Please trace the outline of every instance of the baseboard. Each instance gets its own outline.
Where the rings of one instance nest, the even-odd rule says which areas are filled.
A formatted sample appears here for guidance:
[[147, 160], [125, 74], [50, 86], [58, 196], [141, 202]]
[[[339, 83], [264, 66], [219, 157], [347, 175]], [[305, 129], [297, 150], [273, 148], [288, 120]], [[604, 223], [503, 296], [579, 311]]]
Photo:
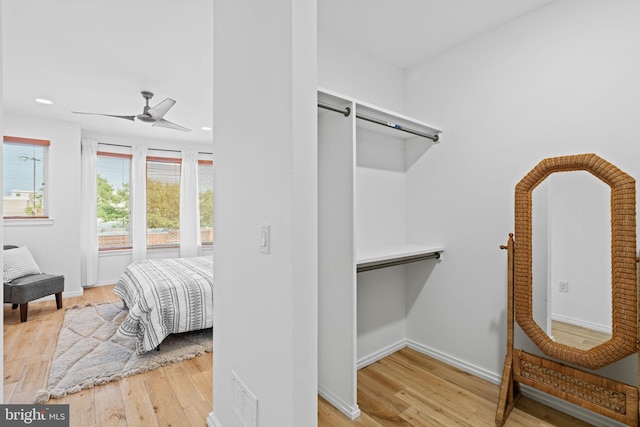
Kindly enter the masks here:
[[207, 427], [222, 427], [222, 425], [217, 418], [214, 413], [215, 412], [210, 412], [206, 420], [206, 423]]
[[590, 322], [565, 316], [555, 314], [551, 316], [553, 320], [593, 330], [605, 333], [611, 334], [611, 326], [597, 323]]
[[333, 406], [352, 420], [353, 420], [360, 416], [361, 412], [357, 404], [354, 406], [349, 404], [329, 390], [320, 383], [318, 386], [318, 394], [326, 400]]
[[[82, 290], [71, 292], [67, 292], [63, 291], [63, 300], [67, 298], [78, 297], [82, 296], [83, 294], [83, 290], [81, 289]], [[51, 301], [55, 300], [55, 295], [52, 294], [35, 300], [29, 302], [31, 303]], [[64, 306], [64, 301], [63, 304]]]
[[407, 346], [407, 340], [403, 339], [395, 343], [362, 358], [357, 361], [357, 370], [361, 369], [377, 361], [382, 359], [399, 350]]
[[[522, 395], [593, 425], [597, 427], [624, 427], [625, 425], [612, 419], [588, 410], [556, 397], [525, 385], [521, 385]], [[498, 385], [501, 383], [501, 375], [497, 374], [436, 350], [424, 345], [411, 340], [407, 340], [407, 347], [459, 369]]]
[[[63, 299], [65, 298], [78, 297], [83, 296], [83, 292], [85, 292], [81, 289], [82, 290], [71, 292], [63, 292]], [[53, 295], [51, 298], [53, 299]]]
[[89, 287], [96, 287], [114, 285], [117, 281], [119, 279], [115, 278], [117, 279], [105, 280], [100, 281], [96, 284]]
[[501, 375], [490, 371], [449, 355], [417, 342], [409, 339], [407, 341], [407, 347], [434, 358], [445, 363], [495, 384], [500, 384], [501, 379]]

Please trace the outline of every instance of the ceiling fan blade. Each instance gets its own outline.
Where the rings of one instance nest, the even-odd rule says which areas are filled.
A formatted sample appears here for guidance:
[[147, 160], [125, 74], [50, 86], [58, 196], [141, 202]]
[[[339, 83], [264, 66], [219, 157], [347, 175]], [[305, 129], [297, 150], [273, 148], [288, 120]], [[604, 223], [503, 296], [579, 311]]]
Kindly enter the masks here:
[[160, 119], [155, 122], [152, 126], [157, 126], [188, 132], [192, 130], [173, 123], [164, 119]]
[[165, 114], [171, 109], [176, 102], [174, 99], [167, 98], [161, 102], [153, 107], [149, 108], [146, 112], [156, 119], [162, 119]]
[[79, 114], [91, 115], [95, 115], [111, 117], [126, 119], [134, 122], [135, 116], [114, 115], [108, 114], [94, 113], [82, 112], [78, 112], [72, 111], [72, 113]]

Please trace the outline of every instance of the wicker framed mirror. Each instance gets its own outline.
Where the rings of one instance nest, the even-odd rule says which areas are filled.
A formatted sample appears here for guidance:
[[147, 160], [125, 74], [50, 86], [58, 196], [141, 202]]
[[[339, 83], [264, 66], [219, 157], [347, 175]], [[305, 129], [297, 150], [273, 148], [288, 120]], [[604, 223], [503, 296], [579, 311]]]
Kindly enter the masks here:
[[[496, 417], [496, 425], [503, 425], [520, 394], [520, 382], [631, 426], [639, 426], [638, 388], [580, 369], [575, 366], [596, 370], [636, 353], [638, 349], [638, 312], [636, 242], [635, 179], [595, 154], [581, 154], [544, 159], [522, 178], [515, 188], [515, 236], [511, 234], [507, 245], [500, 248], [508, 250], [507, 348]], [[611, 338], [589, 349], [580, 349], [554, 341], [533, 319], [532, 276], [532, 192], [551, 174], [572, 171], [586, 171], [610, 187], [611, 251]], [[544, 354], [555, 360], [537, 356], [514, 348], [514, 325], [515, 321]]]
[[[533, 342], [546, 354], [554, 358], [590, 369], [598, 369], [636, 353], [637, 339], [636, 263], [635, 190], [635, 179], [595, 154], [584, 154], [545, 159], [536, 166], [515, 186], [515, 228], [516, 248], [514, 256], [515, 316], [517, 322]], [[612, 334], [611, 339], [588, 350], [582, 350], [555, 342], [534, 322], [532, 314], [532, 192], [540, 183], [553, 173], [573, 171], [587, 171], [611, 187], [611, 254]]]

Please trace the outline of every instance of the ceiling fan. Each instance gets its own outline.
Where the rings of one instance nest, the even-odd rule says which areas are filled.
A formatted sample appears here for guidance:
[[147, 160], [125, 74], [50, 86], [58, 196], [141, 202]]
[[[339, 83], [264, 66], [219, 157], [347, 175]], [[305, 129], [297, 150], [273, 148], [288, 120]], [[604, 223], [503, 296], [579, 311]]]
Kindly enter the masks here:
[[167, 98], [158, 104], [152, 107], [149, 106], [149, 100], [153, 97], [153, 93], [148, 91], [142, 91], [141, 93], [146, 103], [142, 113], [137, 115], [117, 115], [96, 113], [80, 112], [73, 111], [73, 113], [80, 114], [97, 115], [120, 118], [135, 121], [135, 119], [148, 123], [152, 123], [152, 126], [158, 126], [187, 132], [191, 130], [171, 122], [163, 118], [166, 113], [171, 109], [176, 102], [174, 99]]

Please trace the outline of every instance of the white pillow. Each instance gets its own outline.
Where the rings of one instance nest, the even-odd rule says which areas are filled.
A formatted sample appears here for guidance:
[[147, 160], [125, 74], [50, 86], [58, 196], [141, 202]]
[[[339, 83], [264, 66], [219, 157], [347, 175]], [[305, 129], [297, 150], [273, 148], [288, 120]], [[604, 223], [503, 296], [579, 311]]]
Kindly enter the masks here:
[[15, 279], [29, 275], [42, 273], [27, 247], [23, 246], [18, 248], [6, 250], [3, 251], [3, 282], [9, 282]]

